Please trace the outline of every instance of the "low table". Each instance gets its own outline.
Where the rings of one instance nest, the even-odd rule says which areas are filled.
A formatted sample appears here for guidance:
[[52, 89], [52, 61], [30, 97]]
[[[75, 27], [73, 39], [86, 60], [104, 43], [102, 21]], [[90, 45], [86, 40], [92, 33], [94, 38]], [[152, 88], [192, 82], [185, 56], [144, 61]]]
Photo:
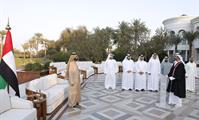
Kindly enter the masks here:
[[37, 119], [40, 120], [41, 116], [43, 119], [44, 120], [46, 120], [46, 100], [45, 96], [42, 95], [44, 94], [42, 94], [36, 93], [38, 94], [33, 94], [28, 96], [27, 99], [32, 101], [34, 106], [37, 110]]

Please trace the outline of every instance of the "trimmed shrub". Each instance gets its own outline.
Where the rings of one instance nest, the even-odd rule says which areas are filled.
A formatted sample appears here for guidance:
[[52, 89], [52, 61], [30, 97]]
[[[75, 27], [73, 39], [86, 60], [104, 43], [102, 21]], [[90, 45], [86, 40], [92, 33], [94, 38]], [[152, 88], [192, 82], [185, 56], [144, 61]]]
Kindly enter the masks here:
[[33, 64], [31, 63], [29, 63], [25, 65], [25, 71], [32, 71], [32, 68]]

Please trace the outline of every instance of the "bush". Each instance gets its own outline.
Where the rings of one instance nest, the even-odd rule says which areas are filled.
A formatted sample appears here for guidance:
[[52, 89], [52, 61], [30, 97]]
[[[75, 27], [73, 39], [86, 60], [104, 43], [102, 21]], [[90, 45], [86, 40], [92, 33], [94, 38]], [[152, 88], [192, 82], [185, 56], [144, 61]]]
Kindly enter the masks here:
[[41, 64], [39, 63], [29, 63], [25, 65], [25, 71], [41, 71], [43, 68]]
[[31, 63], [29, 63], [25, 65], [25, 71], [32, 71], [32, 68], [33, 64]]
[[64, 52], [59, 52], [57, 53], [52, 55], [48, 58], [55, 62], [59, 62], [68, 61], [68, 60], [70, 56], [68, 53]]
[[54, 48], [49, 48], [47, 51], [47, 56], [50, 56], [57, 53], [58, 51]]
[[125, 57], [127, 53], [125, 49], [124, 51], [122, 48], [117, 48], [113, 53], [114, 55], [114, 59], [115, 57], [116, 61], [123, 61], [123, 60]]
[[33, 63], [32, 67], [32, 71], [41, 71], [42, 69], [42, 65], [39, 63]]
[[48, 70], [50, 68], [48, 68], [51, 61], [49, 60], [47, 61], [46, 61], [42, 63], [41, 62], [42, 68], [42, 70]]

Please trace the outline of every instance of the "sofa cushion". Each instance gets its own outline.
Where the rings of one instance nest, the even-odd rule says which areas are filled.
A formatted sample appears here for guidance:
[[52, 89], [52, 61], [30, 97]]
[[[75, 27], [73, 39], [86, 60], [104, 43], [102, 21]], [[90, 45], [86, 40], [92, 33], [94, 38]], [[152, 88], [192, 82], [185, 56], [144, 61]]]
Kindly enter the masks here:
[[37, 119], [36, 110], [37, 109], [11, 109], [7, 111], [0, 115], [0, 120], [35, 120]]
[[93, 66], [93, 62], [91, 61], [79, 61], [78, 63], [77, 61], [78, 68], [82, 70], [84, 70], [88, 69]]
[[11, 97], [10, 98], [11, 104], [11, 108], [14, 109], [29, 109], [33, 108], [33, 103], [31, 101], [17, 97], [18, 96], [13, 96]]
[[[20, 98], [22, 98], [26, 99], [26, 89], [28, 86], [27, 87], [28, 83], [24, 83], [19, 85]], [[12, 88], [13, 87], [9, 86], [9, 95], [15, 96], [15, 92], [16, 93]]]
[[0, 113], [2, 113], [10, 109], [11, 109], [11, 105], [9, 96], [7, 90], [8, 89], [0, 89]]
[[52, 104], [55, 102], [57, 101], [55, 100], [59, 100], [58, 99], [66, 94], [67, 94], [68, 84], [59, 84], [61, 85], [57, 85], [52, 87], [45, 91], [46, 92], [48, 93], [47, 102], [47, 106], [51, 105]]
[[32, 90], [36, 90], [34, 91], [39, 90], [44, 90], [44, 88], [43, 77], [41, 78], [35, 79], [29, 82], [28, 87], [28, 89]]
[[43, 77], [44, 89], [46, 90], [54, 86], [58, 83], [57, 80], [57, 75], [56, 74], [53, 74]]
[[62, 96], [58, 99], [52, 104], [48, 106], [47, 107], [47, 113], [49, 114], [55, 110], [67, 97], [67, 93], [65, 96]]

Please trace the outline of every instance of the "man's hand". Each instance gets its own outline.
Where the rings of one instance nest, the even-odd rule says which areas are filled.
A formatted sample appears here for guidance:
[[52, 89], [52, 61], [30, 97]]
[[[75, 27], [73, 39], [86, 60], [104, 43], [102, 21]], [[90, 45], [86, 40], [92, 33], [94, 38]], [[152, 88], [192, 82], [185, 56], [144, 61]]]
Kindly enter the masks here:
[[169, 78], [171, 81], [175, 79], [174, 77], [169, 77]]

